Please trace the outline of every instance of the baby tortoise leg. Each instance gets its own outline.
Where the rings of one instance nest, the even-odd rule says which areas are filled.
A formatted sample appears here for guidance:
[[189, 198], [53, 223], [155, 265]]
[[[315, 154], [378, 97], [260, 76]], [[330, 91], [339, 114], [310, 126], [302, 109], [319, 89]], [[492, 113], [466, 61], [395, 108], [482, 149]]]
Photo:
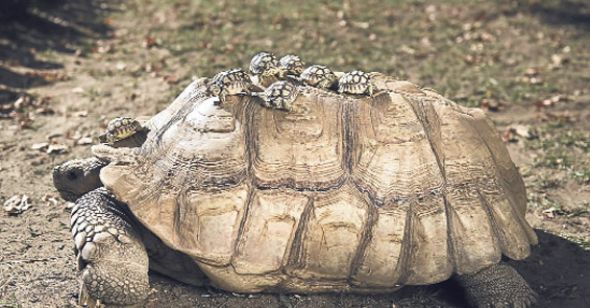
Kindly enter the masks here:
[[479, 308], [523, 308], [532, 307], [536, 300], [536, 294], [529, 286], [522, 276], [512, 267], [504, 263], [493, 265], [473, 274], [467, 274], [455, 277], [456, 281], [463, 287], [468, 301], [471, 306]]
[[91, 307], [98, 307], [102, 305], [115, 306], [129, 306], [139, 304], [145, 300], [149, 291], [148, 268], [148, 255], [137, 231], [126, 213], [126, 206], [120, 203], [104, 188], [98, 188], [86, 194], [77, 200], [71, 215], [71, 227], [77, 252], [79, 268], [81, 272], [82, 283], [79, 300], [81, 305], [87, 305]]

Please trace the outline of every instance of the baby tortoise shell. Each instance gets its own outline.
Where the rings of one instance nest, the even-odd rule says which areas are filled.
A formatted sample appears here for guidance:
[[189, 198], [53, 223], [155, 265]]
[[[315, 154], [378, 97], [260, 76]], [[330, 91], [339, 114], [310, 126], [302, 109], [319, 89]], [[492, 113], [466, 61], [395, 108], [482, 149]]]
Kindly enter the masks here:
[[134, 135], [143, 129], [140, 123], [136, 120], [130, 117], [117, 117], [110, 121], [107, 126], [106, 131], [103, 135], [99, 136], [99, 140], [104, 143], [112, 144], [119, 141], [126, 139]]
[[227, 95], [234, 95], [242, 93], [247, 94], [251, 93], [252, 82], [248, 74], [240, 68], [235, 68], [229, 70], [220, 72], [213, 77], [207, 88], [209, 93], [214, 96], [218, 96], [221, 103], [225, 102]]
[[299, 94], [299, 89], [298, 91], [297, 85], [292, 82], [288, 81], [277, 81], [268, 87], [263, 94], [259, 95], [264, 99], [264, 106], [270, 108], [288, 111], [292, 110], [292, 104], [295, 100]]
[[255, 75], [259, 75], [265, 77], [273, 76], [277, 75], [281, 71], [279, 67], [279, 63], [275, 55], [269, 52], [260, 52], [254, 56], [251, 61], [249, 69], [251, 73]]
[[356, 95], [364, 95], [362, 94], [372, 95], [373, 91], [373, 88], [370, 77], [367, 73], [360, 71], [353, 71], [343, 75], [338, 82], [338, 92]]
[[280, 66], [285, 70], [287, 74], [292, 75], [298, 76], [304, 71], [305, 65], [304, 63], [299, 56], [295, 55], [286, 55], [280, 59]]
[[312, 65], [304, 70], [301, 74], [301, 80], [305, 83], [311, 86], [319, 88], [330, 88], [338, 79], [334, 72], [327, 67], [322, 65]]

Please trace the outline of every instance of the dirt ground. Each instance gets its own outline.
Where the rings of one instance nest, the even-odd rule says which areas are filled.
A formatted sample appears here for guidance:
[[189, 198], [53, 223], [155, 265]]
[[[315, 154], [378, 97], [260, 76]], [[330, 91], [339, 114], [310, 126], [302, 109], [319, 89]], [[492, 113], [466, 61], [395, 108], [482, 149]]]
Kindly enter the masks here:
[[[444, 3], [421, 1], [248, 1], [129, 0], [124, 2], [99, 0], [65, 2], [56, 0], [34, 2], [24, 13], [0, 18], [0, 203], [25, 195], [31, 208], [0, 212], [0, 307], [74, 307], [78, 296], [78, 283], [69, 225], [69, 207], [54, 191], [51, 181], [52, 166], [71, 158], [89, 156], [89, 149], [112, 117], [122, 115], [152, 115], [166, 106], [195, 76], [210, 76], [222, 68], [247, 67], [250, 57], [259, 50], [299, 54], [308, 63], [322, 63], [342, 71], [357, 69], [385, 72], [437, 90], [460, 104], [484, 108], [494, 120], [525, 180], [529, 199], [527, 218], [539, 234], [540, 242], [528, 259], [513, 263], [540, 296], [539, 307], [590, 307], [590, 87], [590, 5], [585, 1], [449, 1]], [[243, 295], [190, 287], [154, 274], [151, 278], [153, 287], [147, 307], [465, 307], [459, 289], [450, 283], [426, 287], [409, 287], [388, 296], [326, 295]]]

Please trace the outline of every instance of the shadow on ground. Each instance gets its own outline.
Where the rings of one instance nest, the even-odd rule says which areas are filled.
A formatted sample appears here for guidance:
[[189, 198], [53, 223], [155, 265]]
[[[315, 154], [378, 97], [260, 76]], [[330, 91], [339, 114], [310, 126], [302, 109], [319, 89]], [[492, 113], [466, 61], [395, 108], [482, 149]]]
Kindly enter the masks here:
[[73, 53], [83, 44], [86, 39], [100, 39], [108, 36], [111, 29], [104, 21], [104, 17], [110, 10], [102, 2], [95, 0], [67, 1], [63, 0], [48, 0], [44, 1], [24, 0], [8, 0], [0, 3], [0, 56], [0, 103], [12, 101], [28, 88], [45, 84], [52, 82], [37, 74], [22, 73], [23, 69], [42, 70], [58, 69], [64, 67], [61, 63], [41, 58], [37, 54], [44, 52]]
[[519, 6], [525, 9], [534, 15], [535, 15], [543, 22], [555, 25], [569, 25], [582, 28], [585, 30], [590, 30], [590, 3], [587, 1], [574, 0], [548, 1], [532, 1], [520, 1]]
[[[264, 307], [295, 307], [299, 308], [312, 307], [435, 307], [454, 308], [467, 307], [461, 289], [452, 282], [445, 282], [437, 285], [422, 287], [406, 287], [390, 295], [360, 295], [324, 294], [308, 296], [300, 295], [261, 295], [247, 296], [197, 288], [178, 283], [153, 273], [150, 278], [156, 292], [151, 295], [148, 307], [158, 307], [165, 304], [181, 307], [195, 306], [204, 307], [241, 307], [245, 308]], [[509, 261], [525, 278], [539, 295], [538, 307], [543, 308], [560, 307], [577, 308], [590, 307], [590, 253], [569, 240], [540, 230], [536, 230], [539, 237], [539, 244], [534, 248], [531, 256], [523, 261]]]

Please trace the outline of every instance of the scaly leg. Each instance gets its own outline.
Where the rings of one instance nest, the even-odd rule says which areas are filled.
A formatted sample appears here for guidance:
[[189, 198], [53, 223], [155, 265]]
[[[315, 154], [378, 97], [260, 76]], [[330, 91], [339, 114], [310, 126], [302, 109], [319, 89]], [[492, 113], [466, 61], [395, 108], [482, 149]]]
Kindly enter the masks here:
[[464, 288], [468, 302], [474, 307], [481, 308], [525, 308], [530, 307], [536, 302], [536, 294], [529, 286], [522, 276], [514, 269], [508, 265], [502, 263], [491, 266], [473, 274], [468, 274], [455, 277], [459, 284]]
[[104, 304], [111, 306], [127, 306], [141, 303], [147, 296], [149, 291], [148, 268], [148, 256], [138, 234], [125, 211], [126, 207], [120, 203], [104, 188], [98, 188], [86, 194], [77, 200], [71, 216], [71, 227], [74, 238], [82, 281], [79, 304], [94, 307]]

